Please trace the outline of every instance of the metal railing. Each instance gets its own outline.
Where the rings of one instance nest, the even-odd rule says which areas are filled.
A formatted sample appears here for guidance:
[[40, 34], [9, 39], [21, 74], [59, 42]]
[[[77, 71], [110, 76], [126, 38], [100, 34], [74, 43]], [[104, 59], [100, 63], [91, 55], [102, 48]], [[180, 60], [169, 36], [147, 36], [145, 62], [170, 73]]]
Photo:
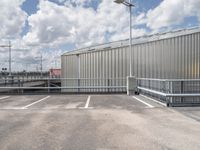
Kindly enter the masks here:
[[52, 78], [32, 79], [23, 79], [19, 78], [17, 79], [0, 79], [0, 93], [47, 93], [45, 92], [52, 93], [75, 93], [96, 92], [110, 93], [115, 92], [126, 92], [126, 79], [122, 78], [102, 79], [97, 79], [80, 78], [82, 79], [74, 78]]
[[138, 85], [138, 89], [139, 89], [141, 93], [149, 95], [153, 97], [155, 97], [171, 106], [188, 105], [200, 105], [200, 79], [153, 79], [139, 78], [138, 80], [137, 78]]

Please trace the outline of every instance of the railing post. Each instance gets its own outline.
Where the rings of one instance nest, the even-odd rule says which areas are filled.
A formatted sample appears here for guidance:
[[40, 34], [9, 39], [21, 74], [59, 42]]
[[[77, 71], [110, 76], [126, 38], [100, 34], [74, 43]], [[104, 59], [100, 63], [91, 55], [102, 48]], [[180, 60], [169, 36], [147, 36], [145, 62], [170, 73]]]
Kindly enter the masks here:
[[80, 78], [78, 78], [78, 93], [80, 93]]
[[107, 90], [109, 94], [110, 91], [109, 87], [110, 85], [110, 79], [107, 79], [107, 88], [108, 86]]
[[[165, 85], [166, 87], [166, 93], [168, 93], [169, 95], [170, 91], [170, 81], [166, 81]], [[165, 97], [165, 100], [168, 107], [170, 106], [170, 98], [169, 97]]]
[[11, 76], [11, 84], [13, 87], [14, 81], [13, 76]]
[[151, 88], [150, 82], [152, 81], [148, 80], [149, 81], [148, 84], [149, 82], [148, 87], [150, 90]]
[[[19, 84], [21, 84], [18, 76], [18, 87], [22, 86]], [[18, 93], [20, 93], [20, 89], [18, 89]]]
[[48, 85], [48, 93], [50, 93], [50, 79], [48, 77], [48, 81], [46, 82], [48, 82], [47, 87]]
[[[183, 90], [183, 81], [181, 81], [181, 86], [180, 89], [181, 87], [180, 92], [182, 95], [184, 91]], [[181, 104], [183, 101], [183, 97], [181, 97]]]
[[7, 78], [5, 78], [5, 87], [7, 84]]

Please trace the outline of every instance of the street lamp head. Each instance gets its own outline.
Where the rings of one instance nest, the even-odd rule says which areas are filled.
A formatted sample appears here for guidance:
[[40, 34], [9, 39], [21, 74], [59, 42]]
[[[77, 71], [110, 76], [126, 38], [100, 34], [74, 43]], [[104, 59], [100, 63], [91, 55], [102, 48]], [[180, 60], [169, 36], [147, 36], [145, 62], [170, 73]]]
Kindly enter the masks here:
[[115, 3], [120, 4], [125, 2], [125, 0], [114, 0]]

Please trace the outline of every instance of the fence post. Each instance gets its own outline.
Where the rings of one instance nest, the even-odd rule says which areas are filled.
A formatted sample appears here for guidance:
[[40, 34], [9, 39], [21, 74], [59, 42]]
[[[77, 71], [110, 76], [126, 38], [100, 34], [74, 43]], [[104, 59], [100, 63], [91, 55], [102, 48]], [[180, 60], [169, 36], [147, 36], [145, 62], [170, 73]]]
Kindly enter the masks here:
[[[184, 91], [183, 90], [183, 81], [181, 81], [181, 87], [180, 92], [182, 95]], [[183, 97], [181, 97], [181, 104], [183, 101]]]
[[[21, 84], [18, 76], [18, 87], [22, 86], [19, 84]], [[20, 89], [18, 89], [18, 93], [20, 93]]]
[[[24, 79], [21, 83], [21, 87], [24, 87]], [[24, 93], [24, 89], [22, 89], [21, 92]]]
[[7, 84], [7, 78], [5, 78], [5, 87]]
[[50, 93], [50, 80], [49, 77], [47, 82], [49, 83], [47, 83], [48, 89], [48, 93]]
[[149, 89], [151, 89], [150, 82], [152, 81], [148, 80], [149, 81], [148, 86]]
[[[170, 91], [170, 81], [166, 81], [166, 93], [168, 93], [169, 95]], [[166, 103], [169, 108], [170, 105], [170, 98], [169, 97], [165, 97]]]
[[78, 78], [78, 93], [80, 93], [80, 78]]
[[14, 77], [12, 75], [11, 80], [11, 84], [13, 87], [14, 81]]
[[107, 84], [108, 90], [107, 88], [109, 94], [110, 91], [110, 87], [109, 89], [110, 83], [110, 79], [107, 79]]

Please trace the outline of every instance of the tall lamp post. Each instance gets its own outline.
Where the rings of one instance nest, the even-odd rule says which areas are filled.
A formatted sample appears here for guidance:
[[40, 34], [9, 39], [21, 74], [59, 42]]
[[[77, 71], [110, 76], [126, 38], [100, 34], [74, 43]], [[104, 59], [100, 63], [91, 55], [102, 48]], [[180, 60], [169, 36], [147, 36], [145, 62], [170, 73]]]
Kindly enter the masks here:
[[132, 1], [130, 0], [129, 1], [128, 3], [126, 0], [114, 0], [115, 3], [119, 4], [123, 4], [128, 7], [129, 7], [130, 15], [130, 22], [129, 23], [130, 31], [129, 46], [129, 61], [130, 73], [130, 77], [132, 77], [132, 52], [131, 54], [132, 48], [132, 7], [136, 6], [130, 2]]
[[125, 0], [114, 0], [114, 2], [118, 4], [122, 4], [128, 7], [130, 12], [130, 20], [129, 24], [130, 30], [129, 47], [129, 61], [130, 73], [128, 77], [127, 75], [127, 95], [132, 95], [134, 92], [135, 94], [138, 93], [137, 90], [137, 82], [135, 78], [133, 78], [132, 73], [132, 7], [134, 7], [134, 4], [131, 3], [131, 0], [128, 1], [130, 2], [128, 2]]

